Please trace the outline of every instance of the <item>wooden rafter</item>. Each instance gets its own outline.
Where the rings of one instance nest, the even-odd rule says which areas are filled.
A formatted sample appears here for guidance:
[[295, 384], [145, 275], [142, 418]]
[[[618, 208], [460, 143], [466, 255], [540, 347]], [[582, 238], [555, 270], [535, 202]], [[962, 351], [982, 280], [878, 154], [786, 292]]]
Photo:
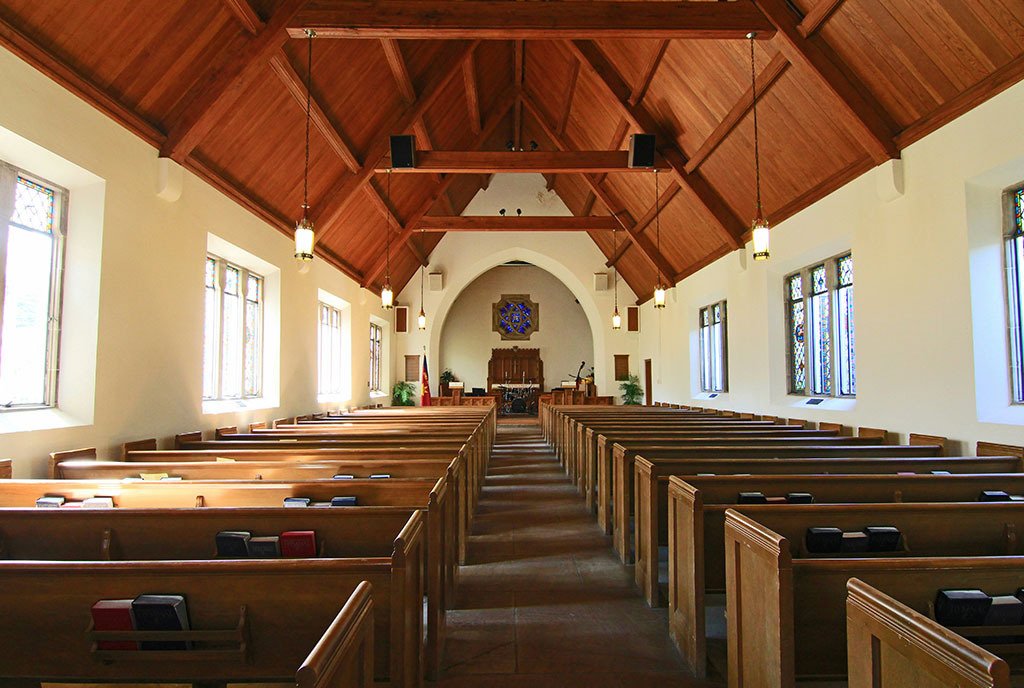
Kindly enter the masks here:
[[516, 231], [537, 232], [595, 231], [609, 231], [619, 228], [618, 221], [609, 216], [461, 216], [424, 216], [416, 227], [414, 231], [437, 232], [512, 232]]
[[[439, 174], [524, 173], [646, 173], [646, 168], [629, 168], [628, 163], [629, 151], [619, 150], [591, 151], [449, 151], [423, 150], [416, 153], [416, 168], [394, 169], [395, 174]], [[376, 171], [381, 174], [391, 169], [390, 156], [386, 155], [380, 161]], [[662, 170], [670, 169], [660, 154], [655, 161], [655, 167]]]
[[522, 119], [522, 96], [525, 73], [524, 65], [525, 57], [525, 45], [523, 40], [517, 40], [513, 42], [513, 52], [514, 56], [513, 60], [514, 70], [513, 74], [514, 82], [518, 95], [515, 105], [515, 110], [513, 122], [513, 150], [517, 151], [521, 150]]
[[858, 139], [876, 162], [881, 162], [898, 156], [898, 149], [894, 139], [897, 127], [893, 119], [863, 83], [843, 66], [830, 47], [817, 36], [806, 38], [799, 30], [798, 19], [788, 7], [786, 0], [753, 0], [756, 4], [777, 29], [778, 43], [791, 62], [801, 64], [818, 77], [823, 85], [838, 98], [845, 108], [846, 120], [858, 134]]
[[221, 0], [226, 8], [235, 18], [249, 33], [254, 35], [259, 33], [263, 29], [264, 25], [263, 21], [254, 10], [248, 0]]
[[562, 108], [557, 127], [557, 131], [560, 135], [564, 134], [568, 123], [575, 94], [581, 67], [580, 61], [574, 58], [571, 70], [569, 84], [566, 93], [566, 98]]
[[[623, 203], [593, 174], [583, 174], [583, 178], [596, 196], [614, 217], [630, 239], [638, 248], [647, 260], [669, 280], [675, 273], [675, 268], [665, 258], [647, 236], [635, 232], [636, 222]], [[553, 126], [547, 122], [539, 108], [528, 95], [523, 99], [527, 108], [531, 111], [546, 134], [557, 147], [563, 150], [571, 150], [575, 148], [567, 136], [558, 135]]]
[[406, 103], [411, 103], [416, 100], [416, 92], [406, 64], [396, 40], [388, 38], [382, 38], [380, 42], [388, 64], [401, 94]]
[[[382, 196], [375, 183], [372, 180], [363, 187], [369, 199], [374, 206], [384, 217], [389, 226], [402, 227], [403, 225], [395, 210], [391, 205], [389, 201]], [[414, 244], [410, 243], [409, 247], [422, 265], [428, 265], [428, 259]]]
[[[701, 165], [719, 146], [732, 132], [752, 108], [753, 94], [752, 88], [748, 87], [715, 129], [711, 133], [700, 147], [686, 163], [686, 173], [691, 173], [698, 169]], [[785, 72], [790, 65], [789, 60], [781, 53], [777, 53], [770, 62], [756, 77], [757, 89], [757, 97], [759, 102]]]
[[[310, 109], [310, 115], [311, 123], [343, 161], [350, 171], [355, 172], [360, 168], [360, 163], [353, 151], [352, 147], [337, 125], [332, 123], [316, 98], [311, 96]], [[306, 105], [306, 84], [285, 55], [281, 53], [271, 59], [270, 65], [295, 100], [304, 110]]]
[[[398, 248], [409, 245], [416, 227], [424, 216], [428, 213], [458, 176], [449, 174], [439, 183], [435, 187], [432, 193], [416, 211], [410, 216], [402, 230], [392, 243]], [[500, 97], [493, 112], [485, 122], [473, 145], [478, 148], [491, 136], [513, 106], [516, 96], [515, 89], [511, 88]], [[360, 282], [361, 286], [367, 288], [374, 284], [384, 270], [386, 265], [385, 257], [381, 256], [364, 274], [363, 278]]]
[[260, 32], [247, 42], [245, 46], [227, 58], [223, 65], [210, 71], [191, 90], [196, 94], [175, 119], [175, 124], [160, 149], [160, 157], [169, 157], [179, 162], [184, 161], [192, 151], [245, 91], [256, 82], [272, 57], [278, 53], [288, 39], [285, 28], [307, 0], [284, 0]]
[[419, 120], [440, 95], [444, 88], [461, 70], [463, 61], [475, 50], [476, 43], [468, 43], [453, 54], [439, 60], [440, 64], [417, 99], [378, 130], [372, 139], [371, 145], [358, 172], [351, 174], [343, 174], [331, 185], [330, 189], [314, 208], [319, 208], [313, 219], [321, 229], [321, 238], [326, 238], [338, 229], [338, 220], [362, 186], [372, 178], [380, 158], [388, 152], [390, 135], [408, 131]]
[[462, 39], [508, 40], [529, 39], [625, 38], [674, 39], [740, 39], [751, 31], [769, 34], [773, 31], [771, 24], [748, 2], [719, 3], [681, 2], [562, 1], [521, 3], [512, 11], [500, 3], [477, 0], [396, 0], [377, 2], [331, 0], [327, 2], [313, 2], [293, 21], [291, 33], [298, 38], [303, 28], [314, 28], [320, 36], [340, 38]]
[[669, 44], [668, 40], [662, 40], [659, 44], [645, 68], [641, 73], [637, 82], [633, 87], [629, 100], [630, 105], [635, 105], [642, 102], [650, 85], [654, 78], [664, 56]]
[[[629, 100], [632, 91], [593, 41], [572, 41], [567, 44], [580, 61], [596, 78], [597, 84], [604, 89], [623, 117], [640, 130], [647, 133], [654, 133], [658, 138], [658, 148], [670, 166], [672, 172], [682, 187], [690, 192], [691, 196], [706, 209], [716, 221], [714, 225], [723, 239], [737, 248], [741, 247], [740, 238], [746, 228], [744, 222], [739, 219], [721, 196], [699, 172], [687, 173], [685, 168], [687, 159], [672, 138], [665, 135], [654, 118], [642, 104], [630, 105]], [[707, 3], [717, 5], [729, 3]]]
[[463, 74], [468, 113], [471, 129], [474, 134], [478, 134], [482, 127], [482, 122], [480, 109], [479, 94], [476, 75], [474, 58], [472, 56], [463, 63]]
[[839, 8], [845, 0], [818, 0], [799, 23], [798, 28], [800, 34], [806, 38], [816, 33], [831, 17]]
[[[634, 231], [638, 234], [643, 233], [653, 222], [680, 190], [680, 185], [676, 182], [672, 180], [661, 194], [656, 205], [652, 205], [648, 210], [637, 222]], [[611, 255], [605, 265], [611, 267], [618, 263], [618, 262], [627, 251], [632, 244], [629, 242], [624, 242], [617, 249], [615, 253]]]

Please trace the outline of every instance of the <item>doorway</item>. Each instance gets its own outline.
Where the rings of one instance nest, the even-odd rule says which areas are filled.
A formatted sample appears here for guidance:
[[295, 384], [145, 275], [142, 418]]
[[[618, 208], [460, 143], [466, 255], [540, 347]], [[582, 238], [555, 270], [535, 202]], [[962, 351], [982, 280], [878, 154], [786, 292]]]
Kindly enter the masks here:
[[652, 359], [645, 359], [644, 362], [645, 397], [645, 402], [647, 406], [651, 406], [653, 404], [652, 381]]

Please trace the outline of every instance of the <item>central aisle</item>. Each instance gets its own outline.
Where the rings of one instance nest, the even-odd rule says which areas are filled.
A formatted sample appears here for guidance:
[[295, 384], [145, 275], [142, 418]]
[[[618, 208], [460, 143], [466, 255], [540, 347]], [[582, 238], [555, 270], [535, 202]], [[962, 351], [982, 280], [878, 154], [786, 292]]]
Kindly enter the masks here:
[[442, 687], [629, 688], [644, 686], [687, 688], [716, 685], [695, 680], [686, 673], [668, 634], [666, 610], [648, 608], [633, 583], [633, 568], [620, 565], [610, 549], [610, 539], [602, 535], [536, 426], [499, 425], [498, 435], [469, 546], [467, 566], [461, 569], [457, 608], [449, 613]]

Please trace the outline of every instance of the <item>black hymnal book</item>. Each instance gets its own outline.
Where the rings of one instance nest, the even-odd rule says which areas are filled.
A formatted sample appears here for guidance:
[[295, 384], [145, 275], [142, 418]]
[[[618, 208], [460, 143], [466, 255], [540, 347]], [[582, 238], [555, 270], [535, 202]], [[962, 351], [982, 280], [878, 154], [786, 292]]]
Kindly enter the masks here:
[[983, 625], [989, 609], [992, 603], [992, 598], [979, 589], [951, 589], [949, 590], [940, 590], [937, 594], [935, 602], [935, 613], [936, 621], [945, 626], [951, 627]]
[[1010, 495], [1004, 491], [994, 490], [985, 490], [980, 493], [978, 501], [983, 502], [1010, 501]]
[[[185, 598], [181, 595], [145, 594], [135, 598], [132, 603], [132, 612], [136, 631], [178, 631], [190, 629]], [[140, 650], [184, 650], [191, 649], [191, 643], [187, 641], [144, 641], [140, 643]]]
[[216, 536], [217, 556], [223, 558], [246, 558], [248, 555], [248, 543], [251, 537], [251, 533], [247, 531], [219, 531]]
[[357, 496], [333, 496], [329, 505], [334, 506], [357, 506]]
[[814, 503], [814, 498], [811, 493], [797, 492], [792, 492], [787, 494], [787, 502], [793, 504], [809, 504]]
[[262, 536], [250, 538], [248, 545], [248, 553], [250, 558], [280, 558], [279, 536]]
[[739, 492], [737, 500], [737, 504], [763, 504], [767, 503], [767, 499], [763, 493], [759, 492]]
[[867, 526], [864, 530], [868, 539], [868, 550], [874, 552], [889, 552], [898, 550], [901, 542], [901, 535], [900, 530], [892, 526]]
[[805, 536], [805, 543], [807, 551], [811, 553], [835, 553], [841, 550], [843, 542], [843, 531], [838, 528], [830, 527], [812, 527], [807, 529]]

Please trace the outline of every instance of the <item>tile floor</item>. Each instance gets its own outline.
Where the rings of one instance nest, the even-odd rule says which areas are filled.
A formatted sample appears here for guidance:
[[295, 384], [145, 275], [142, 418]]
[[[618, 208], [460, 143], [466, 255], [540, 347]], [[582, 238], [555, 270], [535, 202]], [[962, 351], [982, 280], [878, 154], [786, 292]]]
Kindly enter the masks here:
[[468, 565], [462, 568], [457, 608], [448, 614], [449, 628], [440, 688], [514, 688], [522, 686], [532, 688], [623, 688], [632, 687], [699, 688], [718, 684], [699, 681], [687, 674], [668, 634], [666, 610], [648, 608], [633, 583], [633, 568], [620, 565], [610, 549], [610, 539], [602, 535], [542, 437], [538, 426], [501, 425], [469, 547]]

